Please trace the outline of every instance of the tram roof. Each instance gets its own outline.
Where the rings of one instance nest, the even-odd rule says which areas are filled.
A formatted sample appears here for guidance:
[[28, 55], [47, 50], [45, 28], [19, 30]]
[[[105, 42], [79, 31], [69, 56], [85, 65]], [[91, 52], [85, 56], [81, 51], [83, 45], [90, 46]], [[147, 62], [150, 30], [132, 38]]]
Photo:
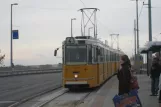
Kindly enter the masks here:
[[[115, 49], [109, 46], [109, 45], [98, 39], [90, 36], [75, 36], [77, 37], [73, 37], [78, 41], [85, 41], [85, 44], [90, 44], [101, 47], [105, 49], [110, 50], [110, 51], [121, 55], [125, 53], [124, 52], [120, 50]], [[63, 45], [65, 42], [66, 41], [63, 41]], [[68, 37], [67, 36], [67, 38], [68, 38]]]

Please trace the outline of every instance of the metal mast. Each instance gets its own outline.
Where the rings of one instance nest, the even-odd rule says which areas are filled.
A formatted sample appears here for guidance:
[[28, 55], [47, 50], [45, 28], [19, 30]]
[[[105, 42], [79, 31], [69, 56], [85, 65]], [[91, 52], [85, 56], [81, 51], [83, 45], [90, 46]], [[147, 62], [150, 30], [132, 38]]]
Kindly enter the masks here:
[[[81, 27], [81, 32], [82, 36], [87, 36], [88, 34], [88, 29], [86, 32], [87, 26], [88, 28], [93, 27], [94, 34], [94, 38], [97, 38], [97, 23], [96, 14], [97, 10], [100, 10], [96, 8], [83, 8], [79, 10], [82, 12]], [[92, 25], [93, 26], [88, 26], [89, 24], [90, 21]], [[87, 10], [89, 14], [90, 13], [90, 15], [87, 14]], [[92, 14], [91, 12], [88, 11], [92, 11]], [[86, 19], [85, 17], [86, 15]]]

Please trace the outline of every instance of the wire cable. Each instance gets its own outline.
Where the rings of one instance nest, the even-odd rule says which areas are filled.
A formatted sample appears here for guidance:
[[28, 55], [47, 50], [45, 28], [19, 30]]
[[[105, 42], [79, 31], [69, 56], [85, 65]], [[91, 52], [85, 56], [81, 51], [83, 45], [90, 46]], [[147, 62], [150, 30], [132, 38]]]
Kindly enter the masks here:
[[86, 7], [85, 3], [81, 0], [80, 0], [81, 2], [84, 6], [86, 9]]
[[145, 0], [144, 0], [139, 14], [139, 20], [143, 9]]
[[26, 6], [21, 6], [18, 8], [31, 9], [38, 9], [51, 10], [60, 10], [64, 11], [71, 10], [76, 10], [74, 9], [70, 8], [72, 9], [66, 8], [46, 8], [38, 7]]

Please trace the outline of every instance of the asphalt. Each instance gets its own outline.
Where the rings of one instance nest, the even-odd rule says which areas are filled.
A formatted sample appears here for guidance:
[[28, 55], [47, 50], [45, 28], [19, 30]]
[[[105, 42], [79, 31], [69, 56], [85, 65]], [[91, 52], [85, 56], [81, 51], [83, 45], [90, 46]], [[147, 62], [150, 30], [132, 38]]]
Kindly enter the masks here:
[[61, 85], [61, 78], [62, 74], [60, 73], [50, 73], [52, 74], [47, 74], [29, 75], [18, 76], [8, 77], [1, 77], [0, 80], [0, 107], [7, 107], [12, 104], [16, 102], [22, 101], [21, 100], [26, 98], [37, 94], [41, 92], [55, 88]]

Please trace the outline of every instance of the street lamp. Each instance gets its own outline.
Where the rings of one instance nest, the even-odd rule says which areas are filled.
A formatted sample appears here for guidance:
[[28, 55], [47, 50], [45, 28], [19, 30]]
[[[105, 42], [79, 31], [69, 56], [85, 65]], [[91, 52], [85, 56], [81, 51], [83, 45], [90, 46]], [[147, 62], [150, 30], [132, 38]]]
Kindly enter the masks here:
[[13, 5], [18, 5], [18, 3], [14, 3], [12, 4], [11, 5], [11, 67], [13, 70], [13, 57], [12, 52], [13, 54], [12, 45], [12, 38], [13, 40], [12, 31], [12, 9]]
[[88, 34], [90, 37], [90, 29], [94, 28], [92, 27], [91, 26], [88, 30]]
[[71, 37], [73, 37], [72, 26], [72, 21], [75, 20], [76, 20], [76, 18], [72, 18], [71, 21]]

